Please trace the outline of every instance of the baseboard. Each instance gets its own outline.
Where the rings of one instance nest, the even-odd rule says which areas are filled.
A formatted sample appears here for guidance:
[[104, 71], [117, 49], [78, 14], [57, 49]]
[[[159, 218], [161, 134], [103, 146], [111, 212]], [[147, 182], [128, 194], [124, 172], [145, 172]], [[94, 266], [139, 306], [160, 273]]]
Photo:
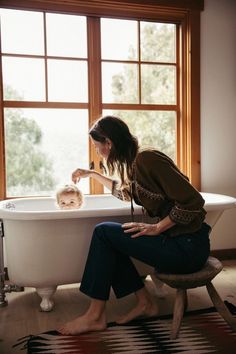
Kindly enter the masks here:
[[213, 250], [211, 251], [211, 255], [221, 260], [227, 260], [236, 259], [236, 248], [232, 249], [227, 249]]

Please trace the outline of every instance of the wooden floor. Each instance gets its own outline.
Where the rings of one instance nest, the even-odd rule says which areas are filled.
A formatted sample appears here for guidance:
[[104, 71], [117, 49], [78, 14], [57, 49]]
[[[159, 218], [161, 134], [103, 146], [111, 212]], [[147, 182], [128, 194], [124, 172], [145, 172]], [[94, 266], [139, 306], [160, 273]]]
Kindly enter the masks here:
[[[89, 299], [78, 290], [78, 283], [72, 285], [60, 286], [54, 296], [55, 306], [54, 310], [50, 312], [40, 312], [39, 307], [40, 299], [33, 288], [25, 288], [25, 292], [7, 294], [8, 306], [0, 308], [0, 353], [5, 354], [26, 353], [17, 349], [13, 349], [12, 346], [18, 338], [31, 334], [35, 334], [56, 328], [65, 322], [72, 319], [78, 315], [83, 313], [89, 304]], [[227, 300], [236, 305], [236, 260], [223, 261], [224, 267], [223, 271], [212, 281], [223, 300]], [[134, 305], [135, 299], [133, 295], [117, 300], [112, 293], [107, 306], [108, 321], [114, 321], [120, 314], [124, 313]], [[194, 289], [188, 291], [189, 305], [189, 310], [211, 307], [212, 304], [204, 286], [200, 288]], [[168, 314], [172, 312], [174, 297], [174, 290], [165, 285], [165, 289], [169, 292], [163, 300], [156, 297], [160, 307], [160, 314]], [[149, 276], [146, 281], [146, 285], [151, 292], [155, 295], [155, 289]]]

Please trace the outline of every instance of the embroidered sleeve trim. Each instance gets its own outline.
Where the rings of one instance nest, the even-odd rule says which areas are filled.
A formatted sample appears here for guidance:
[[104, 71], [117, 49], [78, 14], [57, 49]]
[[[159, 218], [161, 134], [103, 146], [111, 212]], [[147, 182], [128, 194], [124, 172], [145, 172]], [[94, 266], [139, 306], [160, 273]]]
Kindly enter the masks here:
[[117, 181], [113, 181], [112, 186], [112, 195], [123, 201], [129, 201], [131, 200], [130, 195], [128, 191], [129, 190], [121, 190], [117, 188], [118, 183]]
[[169, 216], [173, 222], [174, 221], [176, 223], [185, 224], [189, 224], [192, 220], [196, 218], [196, 216], [199, 216], [204, 213], [204, 209], [190, 210], [183, 209], [178, 206], [174, 206], [170, 212]]
[[135, 186], [137, 194], [140, 194], [147, 197], [148, 198], [152, 200], [164, 200], [164, 196], [162, 194], [153, 192], [144, 187], [136, 181], [135, 182]]

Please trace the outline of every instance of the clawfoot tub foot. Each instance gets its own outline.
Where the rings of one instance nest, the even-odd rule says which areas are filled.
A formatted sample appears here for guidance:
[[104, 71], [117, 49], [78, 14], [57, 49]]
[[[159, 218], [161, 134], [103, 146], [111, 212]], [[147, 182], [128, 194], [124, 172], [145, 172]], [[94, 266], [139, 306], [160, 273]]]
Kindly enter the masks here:
[[48, 312], [52, 310], [54, 306], [54, 303], [52, 299], [51, 299], [57, 288], [56, 286], [54, 287], [40, 288], [36, 288], [36, 291], [41, 298], [42, 300], [40, 304], [40, 307], [43, 312]]

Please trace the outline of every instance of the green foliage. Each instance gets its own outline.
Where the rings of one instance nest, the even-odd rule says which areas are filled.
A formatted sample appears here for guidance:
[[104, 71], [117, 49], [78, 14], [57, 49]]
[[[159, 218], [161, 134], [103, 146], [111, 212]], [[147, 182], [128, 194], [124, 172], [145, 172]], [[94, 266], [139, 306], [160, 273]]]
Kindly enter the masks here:
[[[152, 64], [142, 64], [141, 69], [141, 102], [145, 104], [171, 104], [175, 103], [175, 69], [173, 65], [163, 65], [153, 64], [154, 61], [169, 63], [175, 61], [175, 45], [174, 41], [175, 35], [174, 25], [142, 23], [141, 32], [141, 59]], [[176, 117], [174, 111], [137, 111], [129, 110], [127, 111], [114, 111], [112, 112], [122, 118], [129, 126], [133, 134], [137, 136], [141, 146], [152, 146], [162, 151], [175, 160], [176, 142]], [[114, 98], [114, 102], [121, 102], [138, 103], [137, 77], [134, 73], [134, 65], [124, 65], [123, 70], [120, 74], [114, 75], [112, 79], [112, 91]], [[133, 48], [129, 48], [132, 54]]]
[[175, 115], [173, 112], [157, 111], [117, 111], [113, 111], [114, 115], [119, 117], [125, 121], [128, 125], [131, 131], [138, 139], [141, 147], [152, 147], [157, 149], [165, 153], [175, 161]]
[[[5, 109], [5, 135], [6, 157], [7, 181], [8, 194], [13, 195], [19, 194], [24, 195], [29, 193], [32, 194], [40, 194], [41, 191], [46, 191], [50, 190], [54, 187], [55, 182], [52, 176], [52, 163], [41, 150], [42, 133], [40, 128], [34, 120], [23, 117], [21, 111], [18, 109]], [[12, 90], [8, 86], [8, 97], [12, 97], [16, 98], [17, 93]]]

